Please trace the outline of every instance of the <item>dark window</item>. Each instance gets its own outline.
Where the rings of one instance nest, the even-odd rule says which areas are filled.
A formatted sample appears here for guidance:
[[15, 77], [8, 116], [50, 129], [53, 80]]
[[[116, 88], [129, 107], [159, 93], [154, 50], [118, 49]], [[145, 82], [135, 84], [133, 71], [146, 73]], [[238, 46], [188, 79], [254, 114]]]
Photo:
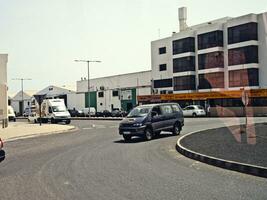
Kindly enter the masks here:
[[104, 97], [104, 92], [98, 92], [98, 97], [100, 98]]
[[224, 66], [224, 56], [223, 52], [211, 52], [213, 53], [202, 54], [198, 55], [198, 67], [201, 71], [203, 69], [218, 68], [216, 67], [223, 68]]
[[259, 74], [258, 69], [241, 69], [243, 70], [239, 70], [229, 71], [229, 87], [236, 87], [253, 86], [259, 86]]
[[166, 52], [166, 47], [163, 47], [159, 48], [159, 54], [165, 54]]
[[162, 90], [161, 89], [160, 94], [167, 94], [167, 91], [166, 90]]
[[231, 49], [228, 50], [228, 56], [229, 66], [234, 65], [245, 64], [254, 63], [258, 63], [258, 46], [246, 46], [246, 47]]
[[195, 39], [192, 37], [188, 37], [190, 38], [186, 38], [178, 40], [173, 41], [173, 55], [187, 52], [195, 52]]
[[163, 79], [161, 80], [154, 80], [154, 88], [161, 88], [168, 87], [172, 87], [172, 79]]
[[113, 90], [112, 93], [113, 98], [114, 97], [119, 96], [119, 94], [118, 90]]
[[267, 105], [267, 98], [266, 97], [264, 98], [251, 98], [250, 101], [250, 106], [257, 107], [264, 107], [262, 106], [266, 107]]
[[199, 50], [204, 49], [215, 47], [223, 47], [223, 31], [218, 31], [220, 30], [216, 31], [215, 31], [198, 35], [198, 48]]
[[224, 88], [224, 73], [222, 72], [217, 72], [215, 73], [200, 74], [199, 77], [199, 89], [205, 89], [220, 88]]
[[228, 44], [230, 44], [242, 42], [252, 40], [258, 40], [258, 27], [257, 23], [253, 22], [245, 24], [228, 28]]
[[195, 57], [191, 56], [187, 57], [173, 59], [173, 73], [180, 72], [191, 71], [195, 71]]
[[195, 76], [193, 75], [189, 76], [175, 77], [174, 78], [174, 89], [175, 91], [186, 90], [195, 90]]
[[225, 107], [243, 107], [243, 104], [241, 99], [239, 98], [235, 99], [210, 99], [209, 102], [210, 106], [213, 107], [218, 107], [216, 106]]
[[157, 106], [153, 108], [152, 111], [152, 112], [156, 112], [159, 116], [160, 115], [162, 114], [161, 110], [159, 106]]
[[160, 65], [159, 66], [159, 71], [166, 71], [167, 67], [167, 65], [166, 64], [162, 64]]

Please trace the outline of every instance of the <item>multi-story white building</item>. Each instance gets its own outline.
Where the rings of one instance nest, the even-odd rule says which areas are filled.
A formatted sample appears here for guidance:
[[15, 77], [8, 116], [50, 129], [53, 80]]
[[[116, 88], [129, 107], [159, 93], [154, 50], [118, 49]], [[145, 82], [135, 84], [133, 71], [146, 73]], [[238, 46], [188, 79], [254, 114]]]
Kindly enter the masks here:
[[267, 101], [267, 17], [267, 13], [255, 14], [250, 14], [234, 18], [228, 17], [189, 27], [186, 25], [187, 13], [186, 8], [180, 8], [179, 12], [180, 32], [175, 32], [169, 37], [157, 40], [151, 42], [151, 55], [153, 87], [153, 95], [138, 98], [140, 102], [163, 101], [177, 101], [183, 106], [190, 104], [200, 104], [204, 106], [211, 105], [212, 107], [221, 106], [222, 115], [226, 115], [224, 111], [224, 107], [238, 107], [238, 115], [242, 114], [242, 90], [246, 90], [249, 94], [250, 100], [249, 106], [254, 107], [262, 111], [264, 106], [266, 113]]
[[183, 93], [229, 90], [240, 90], [240, 88], [251, 89], [267, 88], [267, 17], [267, 13], [257, 14], [250, 14], [235, 18], [228, 17], [194, 26], [188, 28], [185, 23], [186, 17], [186, 7], [180, 10], [180, 32], [173, 33], [171, 37], [151, 42], [152, 60], [152, 74], [154, 91], [161, 93]]
[[0, 54], [0, 119], [1, 127], [5, 128], [6, 126], [7, 128], [8, 123], [7, 108], [8, 104], [7, 89], [8, 89], [7, 84], [7, 69], [8, 55], [6, 54]]
[[[90, 103], [91, 107], [95, 107], [99, 111], [108, 110], [110, 111], [116, 108], [122, 109], [127, 111], [131, 109], [138, 104], [137, 100], [137, 96], [142, 95], [151, 95], [151, 70], [148, 71], [143, 71], [134, 73], [124, 74], [112, 76], [90, 79]], [[88, 108], [88, 80], [77, 81], [77, 94], [85, 94], [84, 97], [85, 101], [83, 106]]]

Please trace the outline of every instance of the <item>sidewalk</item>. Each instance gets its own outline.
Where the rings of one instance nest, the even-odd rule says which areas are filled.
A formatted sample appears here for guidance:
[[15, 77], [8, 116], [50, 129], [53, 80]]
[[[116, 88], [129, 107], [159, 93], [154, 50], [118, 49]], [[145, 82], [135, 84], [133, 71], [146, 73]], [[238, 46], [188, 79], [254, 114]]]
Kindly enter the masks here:
[[42, 127], [38, 124], [31, 124], [27, 122], [12, 122], [11, 124], [10, 122], [8, 128], [2, 129], [0, 129], [0, 137], [5, 141], [10, 141], [14, 140], [27, 138], [31, 137], [35, 137], [41, 135], [53, 134], [57, 133], [66, 132], [74, 129], [75, 127], [70, 125], [50, 124], [42, 124]]
[[267, 123], [263, 123], [250, 125], [247, 129], [247, 133], [240, 133], [240, 126], [235, 126], [213, 129], [194, 133], [186, 135], [179, 139], [177, 143], [177, 150], [181, 153], [186, 156], [209, 164], [228, 169], [259, 176], [267, 177]]

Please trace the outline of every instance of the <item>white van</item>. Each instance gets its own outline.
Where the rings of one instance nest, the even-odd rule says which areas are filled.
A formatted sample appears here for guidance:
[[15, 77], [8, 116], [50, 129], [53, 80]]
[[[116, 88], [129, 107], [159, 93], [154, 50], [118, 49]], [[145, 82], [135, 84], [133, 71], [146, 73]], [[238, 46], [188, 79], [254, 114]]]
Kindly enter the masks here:
[[[90, 116], [95, 116], [96, 114], [96, 109], [94, 107], [90, 107]], [[88, 117], [89, 115], [89, 108], [83, 108], [82, 111], [84, 113], [85, 117]]]
[[[46, 99], [42, 102], [41, 107], [41, 114], [42, 122], [50, 122], [52, 123], [65, 122], [65, 124], [69, 124], [71, 121], [71, 117], [66, 107], [63, 99]], [[31, 114], [28, 119], [30, 122], [39, 122], [39, 106], [37, 106], [36, 111]]]
[[15, 123], [16, 119], [16, 116], [14, 110], [11, 106], [8, 106], [8, 117], [9, 121], [14, 121]]

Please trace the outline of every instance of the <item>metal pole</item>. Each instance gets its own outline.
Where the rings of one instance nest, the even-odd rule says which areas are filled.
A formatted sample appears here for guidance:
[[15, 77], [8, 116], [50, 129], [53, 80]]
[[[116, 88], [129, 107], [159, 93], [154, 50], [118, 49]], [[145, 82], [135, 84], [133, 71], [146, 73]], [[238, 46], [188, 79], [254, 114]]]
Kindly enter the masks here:
[[89, 65], [90, 61], [87, 61], [88, 67], [88, 97], [89, 111], [89, 119], [91, 117], [90, 110], [91, 105], [89, 104], [91, 104], [90, 99], [90, 76]]
[[23, 84], [23, 77], [21, 80], [22, 96], [22, 109], [21, 107], [22, 112], [21, 114], [23, 117], [24, 107], [24, 93], [23, 89], [24, 91]]

